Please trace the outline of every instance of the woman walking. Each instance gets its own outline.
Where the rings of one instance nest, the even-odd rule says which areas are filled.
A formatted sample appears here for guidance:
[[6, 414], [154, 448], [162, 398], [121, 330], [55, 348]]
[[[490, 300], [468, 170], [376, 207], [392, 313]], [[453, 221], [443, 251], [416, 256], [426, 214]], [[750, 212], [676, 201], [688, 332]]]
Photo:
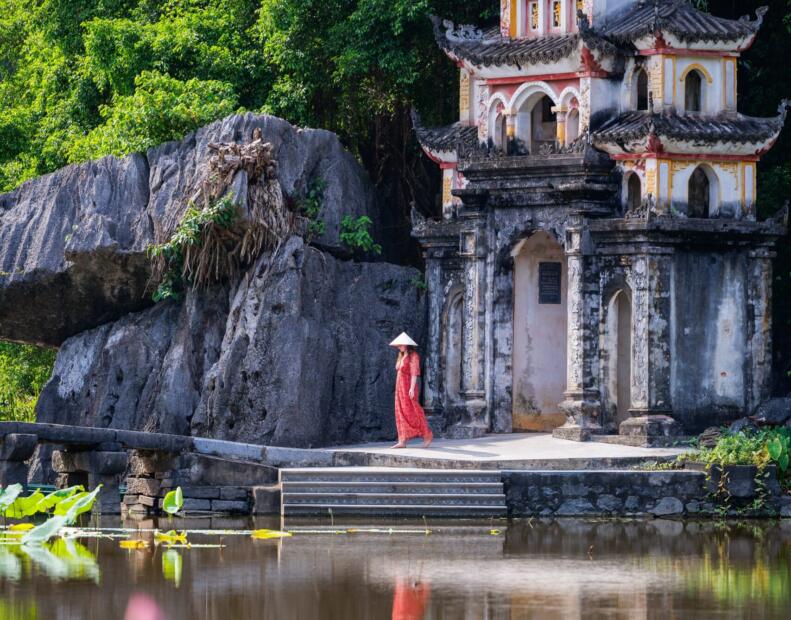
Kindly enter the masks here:
[[395, 413], [398, 441], [392, 448], [405, 448], [408, 440], [417, 437], [422, 437], [424, 441], [422, 447], [426, 448], [431, 444], [433, 437], [426, 418], [425, 413], [418, 400], [419, 393], [418, 380], [420, 373], [420, 359], [416, 350], [417, 344], [405, 333], [404, 332], [389, 344], [399, 350], [396, 365]]

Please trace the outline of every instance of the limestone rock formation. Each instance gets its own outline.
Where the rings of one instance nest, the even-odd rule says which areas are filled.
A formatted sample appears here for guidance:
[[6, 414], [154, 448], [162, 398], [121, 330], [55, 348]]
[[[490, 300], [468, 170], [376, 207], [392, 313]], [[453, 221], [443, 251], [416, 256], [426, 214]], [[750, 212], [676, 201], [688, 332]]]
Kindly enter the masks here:
[[393, 437], [394, 352], [387, 345], [392, 336], [405, 329], [421, 337], [424, 329], [424, 299], [412, 282], [418, 271], [389, 264], [340, 261], [292, 236], [270, 267], [269, 255], [262, 256], [237, 285], [191, 294], [181, 303], [166, 302], [66, 340], [59, 352], [54, 372], [39, 401], [38, 421], [190, 434], [258, 443], [304, 447]]
[[182, 139], [121, 159], [109, 157], [79, 165], [70, 166], [28, 182], [13, 191], [0, 196], [0, 338], [58, 346], [69, 337], [147, 307], [151, 302], [145, 290], [150, 270], [145, 250], [165, 223], [178, 220], [201, 167], [210, 154], [208, 143], [249, 140], [255, 128], [260, 128], [265, 141], [272, 143], [278, 164], [278, 178], [286, 196], [297, 201], [314, 179], [321, 178], [326, 182], [321, 219], [326, 223], [326, 232], [318, 241], [330, 247], [339, 245], [340, 220], [347, 214], [357, 217], [367, 213], [376, 223], [378, 219], [372, 188], [365, 173], [330, 131], [296, 128], [279, 118], [249, 114], [222, 119]]

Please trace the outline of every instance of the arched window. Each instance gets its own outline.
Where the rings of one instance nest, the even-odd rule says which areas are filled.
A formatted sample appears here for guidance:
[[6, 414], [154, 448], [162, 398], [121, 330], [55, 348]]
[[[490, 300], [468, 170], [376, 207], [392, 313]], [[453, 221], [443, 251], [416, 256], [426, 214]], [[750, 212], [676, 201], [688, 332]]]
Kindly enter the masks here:
[[638, 111], [648, 111], [649, 100], [648, 91], [648, 77], [646, 71], [641, 69], [637, 74], [636, 85], [637, 92], [636, 95], [636, 103]]
[[702, 112], [702, 75], [696, 70], [692, 70], [687, 75], [685, 79], [685, 110], [688, 112]]
[[710, 204], [711, 186], [708, 177], [702, 167], [697, 167], [690, 178], [688, 188], [688, 217], [693, 218], [708, 218], [710, 211]]
[[626, 207], [628, 211], [633, 211], [638, 209], [642, 200], [642, 190], [640, 178], [636, 173], [631, 173], [628, 178], [627, 183], [627, 202]]

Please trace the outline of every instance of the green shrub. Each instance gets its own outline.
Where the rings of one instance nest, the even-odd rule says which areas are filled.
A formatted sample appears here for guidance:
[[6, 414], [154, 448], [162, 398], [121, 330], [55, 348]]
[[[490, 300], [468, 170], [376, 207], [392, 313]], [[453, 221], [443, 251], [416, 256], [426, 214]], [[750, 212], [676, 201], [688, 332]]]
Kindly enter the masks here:
[[0, 342], [0, 421], [35, 421], [35, 407], [40, 393], [51, 373], [55, 358], [56, 351], [29, 345], [22, 345], [6, 342]]
[[321, 178], [316, 178], [310, 183], [306, 196], [299, 202], [299, 209], [305, 214], [309, 221], [308, 228], [308, 243], [314, 237], [322, 236], [326, 229], [326, 225], [319, 217], [324, 201], [324, 192], [326, 188], [326, 181]]
[[381, 254], [382, 250], [381, 245], [375, 243], [369, 231], [372, 221], [368, 216], [362, 216], [356, 219], [348, 215], [342, 219], [341, 225], [340, 240], [346, 247], [353, 251], [372, 252], [376, 254]]

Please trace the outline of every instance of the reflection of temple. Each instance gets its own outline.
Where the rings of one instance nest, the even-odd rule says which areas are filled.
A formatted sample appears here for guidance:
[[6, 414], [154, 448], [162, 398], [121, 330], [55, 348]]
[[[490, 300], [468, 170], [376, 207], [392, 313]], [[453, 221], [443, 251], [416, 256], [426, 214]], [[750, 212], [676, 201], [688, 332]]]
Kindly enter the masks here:
[[415, 217], [415, 233], [426, 255], [430, 321], [425, 388], [426, 405], [451, 435], [554, 429], [557, 436], [578, 439], [620, 428], [622, 434], [677, 431], [674, 419], [689, 431], [742, 415], [768, 396], [771, 358], [770, 294], [772, 246], [786, 228], [781, 220], [756, 222], [756, 163], [777, 139], [785, 118], [785, 106], [775, 118], [749, 118], [735, 110], [738, 54], [752, 43], [764, 18], [730, 21], [702, 13], [683, 0], [502, 0], [500, 27], [485, 31], [434, 20], [438, 44], [461, 69], [460, 121], [442, 129], [415, 125], [425, 152], [443, 168], [443, 216], [437, 221]]

